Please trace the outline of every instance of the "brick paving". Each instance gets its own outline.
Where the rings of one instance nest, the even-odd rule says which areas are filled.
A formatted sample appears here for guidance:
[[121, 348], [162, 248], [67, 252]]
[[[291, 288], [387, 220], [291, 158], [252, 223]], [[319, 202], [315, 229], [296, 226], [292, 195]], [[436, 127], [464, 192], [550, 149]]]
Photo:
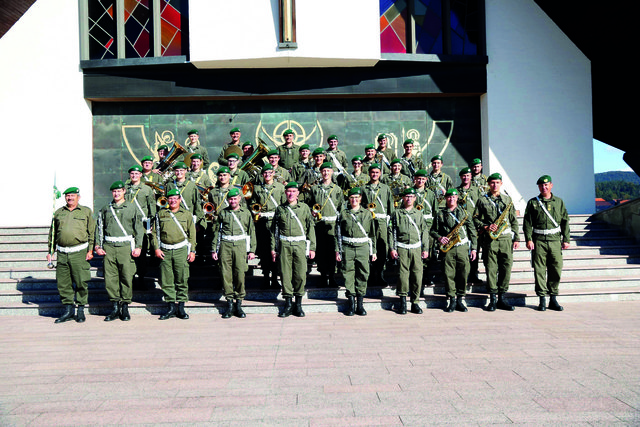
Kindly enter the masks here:
[[281, 319], [271, 314], [250, 314], [246, 319], [223, 319], [212, 313], [192, 314], [190, 320], [171, 319], [163, 322], [150, 315], [134, 316], [131, 322], [102, 322], [103, 316], [89, 315], [86, 324], [71, 322], [55, 325], [50, 317], [2, 316], [0, 322], [0, 425], [115, 425], [206, 424], [225, 426], [383, 426], [448, 424], [463, 425], [640, 425], [640, 302], [564, 303], [566, 311], [540, 313], [529, 307], [518, 307], [514, 313], [501, 312], [487, 313], [476, 307], [465, 313], [447, 314], [438, 309], [427, 309], [423, 315], [399, 315], [387, 310], [371, 311], [367, 317], [349, 318], [337, 313], [309, 313], [306, 318]]

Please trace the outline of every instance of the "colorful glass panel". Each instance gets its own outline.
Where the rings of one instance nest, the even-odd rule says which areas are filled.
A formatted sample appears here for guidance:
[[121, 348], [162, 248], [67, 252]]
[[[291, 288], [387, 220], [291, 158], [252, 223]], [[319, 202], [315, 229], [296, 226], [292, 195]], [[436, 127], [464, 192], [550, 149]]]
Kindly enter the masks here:
[[149, 4], [149, 0], [124, 0], [125, 40], [126, 47], [125, 50], [125, 56], [129, 58], [146, 57], [152, 55], [152, 22]]
[[408, 15], [407, 5], [405, 0], [380, 0], [380, 27], [381, 53], [407, 53], [407, 34], [406, 27]]
[[478, 55], [479, 19], [478, 0], [451, 0], [451, 12], [450, 16], [451, 28], [451, 53], [458, 55]]
[[93, 0], [88, 3], [88, 24], [89, 46], [89, 59], [111, 59], [116, 58], [117, 54], [116, 47], [116, 22], [114, 17], [115, 7], [115, 0]]
[[414, 0], [414, 23], [416, 46], [415, 53], [422, 54], [443, 54], [442, 29], [442, 4], [441, 0]]
[[182, 45], [181, 41], [182, 37], [181, 24], [181, 10], [182, 2], [179, 0], [161, 0], [161, 56], [176, 56], [182, 54]]

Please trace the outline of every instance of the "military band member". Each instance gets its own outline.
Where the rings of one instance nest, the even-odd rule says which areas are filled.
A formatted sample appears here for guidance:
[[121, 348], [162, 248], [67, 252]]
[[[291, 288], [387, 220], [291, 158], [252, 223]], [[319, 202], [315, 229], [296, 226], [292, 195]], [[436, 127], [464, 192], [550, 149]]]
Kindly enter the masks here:
[[351, 160], [353, 168], [353, 172], [348, 172], [344, 175], [340, 175], [337, 180], [338, 184], [342, 188], [343, 192], [348, 192], [351, 188], [360, 187], [364, 186], [369, 180], [369, 177], [367, 173], [363, 172], [362, 156], [356, 155]]
[[193, 181], [187, 179], [186, 175], [187, 171], [187, 165], [183, 162], [177, 162], [174, 167], [174, 172], [175, 176], [173, 181], [167, 183], [165, 190], [167, 191], [167, 196], [169, 190], [176, 189], [179, 191], [179, 195], [182, 207], [193, 215], [193, 220], [197, 227], [204, 227], [204, 212], [202, 208], [202, 198], [196, 186]]
[[283, 132], [284, 143], [278, 147], [279, 159], [279, 165], [285, 169], [289, 172], [293, 165], [297, 163], [299, 158], [299, 152], [294, 145], [295, 134], [292, 129], [288, 129]]
[[[376, 149], [378, 159], [375, 159], [384, 167], [386, 166], [387, 169], [390, 169], [391, 165], [391, 161], [397, 158], [396, 154], [393, 151], [388, 145], [389, 140], [386, 134], [380, 134], [377, 138], [378, 145]], [[388, 173], [387, 171], [383, 173]]]
[[472, 185], [479, 188], [479, 191], [481, 195], [486, 193], [488, 190], [487, 180], [487, 176], [482, 173], [483, 167], [481, 159], [477, 158], [472, 160], [470, 167], [472, 175]]
[[122, 181], [115, 181], [110, 188], [114, 200], [101, 209], [98, 215], [95, 236], [95, 251], [98, 255], [103, 256], [105, 287], [113, 308], [111, 313], [105, 317], [104, 321], [112, 321], [118, 319], [125, 321], [131, 320], [128, 307], [132, 299], [132, 286], [136, 268], [135, 258], [140, 257], [145, 230], [142, 225], [142, 217], [140, 212], [134, 204], [125, 200], [126, 188]]
[[233, 146], [238, 147], [238, 149], [241, 149], [240, 144], [241, 132], [239, 128], [235, 127], [230, 130], [230, 135], [231, 141], [227, 143], [223, 146], [221, 151], [218, 157], [218, 162], [220, 166], [228, 166], [227, 162], [226, 155], [228, 155], [227, 150]]
[[189, 143], [185, 147], [187, 151], [184, 156], [185, 160], [190, 153], [192, 155], [197, 153], [201, 156], [202, 164], [202, 169], [206, 171], [209, 167], [210, 163], [207, 148], [200, 144], [199, 136], [199, 132], [197, 129], [193, 129], [188, 132]]
[[[280, 165], [280, 155], [278, 149], [273, 149], [268, 152], [267, 157], [267, 162], [272, 165], [274, 173], [274, 181], [282, 183], [284, 185], [291, 181], [291, 176], [289, 171]], [[259, 177], [257, 180], [260, 185], [262, 182], [262, 177]]]
[[196, 153], [191, 156], [191, 171], [187, 173], [187, 179], [193, 181], [196, 185], [200, 187], [207, 188], [214, 185], [206, 170], [202, 169], [203, 162], [202, 157], [199, 153]]
[[[57, 254], [56, 279], [59, 294], [65, 310], [61, 317], [54, 322], [59, 323], [74, 320], [80, 323], [85, 321], [84, 307], [88, 301], [88, 287], [87, 283], [90, 279], [90, 266], [89, 262], [93, 257], [93, 250], [95, 225], [90, 208], [79, 205], [80, 196], [78, 187], [70, 187], [64, 191], [65, 200], [66, 204], [54, 213], [51, 226], [49, 231], [48, 242], [49, 251], [47, 255], [47, 261], [51, 264], [55, 250]], [[77, 300], [78, 306], [77, 316], [75, 312], [75, 304]], [[74, 292], [74, 282], [76, 287]]]
[[527, 248], [532, 252], [532, 261], [535, 278], [535, 290], [540, 300], [539, 311], [546, 311], [546, 296], [550, 295], [550, 301], [548, 306], [550, 310], [562, 311], [563, 307], [557, 302], [563, 264], [562, 251], [570, 248], [570, 239], [569, 216], [563, 200], [552, 193], [553, 184], [550, 175], [543, 175], [538, 179], [537, 183], [540, 194], [527, 202], [524, 215], [523, 230]]
[[[413, 187], [416, 192], [415, 208], [421, 212], [430, 232], [433, 225], [435, 215], [438, 208], [438, 204], [436, 198], [435, 193], [426, 187], [428, 172], [424, 169], [419, 169], [415, 174], [413, 179], [414, 183]], [[431, 238], [431, 247], [429, 251], [430, 255], [429, 260], [424, 262], [423, 275], [423, 284], [426, 286], [431, 286], [434, 284], [432, 280], [433, 276], [430, 272], [435, 270], [438, 260], [437, 241]]]
[[159, 167], [160, 165], [166, 157], [169, 152], [169, 147], [165, 144], [160, 144], [157, 149], [158, 159], [159, 160], [154, 163], [153, 172], [157, 174], [160, 174]]
[[[306, 204], [298, 202], [299, 191], [297, 182], [289, 182], [285, 188], [285, 194], [287, 201], [276, 209], [272, 227], [271, 255], [274, 262], [278, 260], [282, 278], [283, 296], [285, 300], [285, 307], [278, 317], [287, 317], [292, 314], [301, 318], [305, 315], [301, 303], [305, 290], [307, 266], [307, 256], [311, 259], [315, 258], [316, 239], [312, 213]], [[295, 304], [292, 305], [292, 299], [295, 295]]]
[[223, 290], [227, 303], [227, 309], [221, 318], [229, 318], [234, 314], [241, 318], [247, 317], [242, 308], [242, 302], [246, 295], [245, 284], [245, 275], [248, 269], [247, 259], [251, 260], [255, 258], [256, 242], [253, 218], [250, 211], [241, 205], [242, 194], [237, 188], [232, 188], [228, 194], [229, 206], [221, 211], [213, 228], [212, 258], [219, 262], [223, 285]]
[[235, 153], [230, 153], [226, 158], [231, 180], [230, 184], [233, 188], [234, 186], [242, 187], [251, 180], [251, 178], [248, 173], [243, 170], [239, 168], [240, 156]]
[[146, 156], [141, 159], [142, 173], [141, 182], [150, 182], [158, 184], [163, 184], [162, 177], [158, 174], [152, 171], [154, 166], [153, 157], [149, 156]]
[[[326, 161], [326, 156], [325, 151], [322, 147], [317, 147], [312, 153], [313, 163], [312, 161], [311, 171], [313, 174], [313, 184], [316, 184], [322, 181], [322, 175], [321, 170], [322, 166]], [[336, 178], [332, 176], [332, 179], [335, 183]]]
[[286, 201], [284, 186], [280, 183], [274, 181], [274, 174], [272, 164], [265, 164], [262, 169], [263, 184], [255, 186], [251, 201], [252, 211], [255, 204], [259, 205], [260, 209], [255, 226], [257, 240], [262, 243], [256, 249], [260, 262], [264, 281], [263, 286], [278, 288], [279, 285], [277, 280], [278, 272], [277, 266], [273, 261], [271, 255], [271, 247], [265, 242], [271, 242], [272, 237], [271, 233], [272, 229], [272, 224], [276, 208]]
[[[511, 197], [501, 191], [502, 183], [502, 176], [497, 172], [488, 177], [489, 192], [478, 199], [474, 215], [474, 223], [476, 228], [482, 232], [480, 246], [481, 244], [487, 279], [486, 281], [490, 296], [490, 300], [486, 310], [495, 312], [496, 308], [509, 311], [515, 310], [505, 299], [504, 295], [508, 291], [513, 261], [513, 251], [519, 247], [519, 228], [515, 209]], [[489, 234], [495, 235], [499, 233], [498, 238], [494, 239]], [[498, 220], [503, 217], [503, 221]]]
[[375, 145], [371, 144], [367, 144], [364, 149], [365, 156], [363, 158], [363, 170], [368, 171], [370, 166], [373, 164], [378, 164], [381, 169], [381, 176], [387, 175], [390, 171], [390, 164], [388, 165], [385, 163], [381, 163], [381, 159], [382, 157], [378, 155]]
[[[344, 198], [342, 190], [338, 185], [333, 183], [333, 166], [331, 162], [324, 162], [321, 167], [322, 181], [311, 188], [310, 197], [306, 203], [311, 207], [315, 222], [315, 233], [318, 247], [325, 248], [331, 248], [335, 247], [335, 224], [339, 212], [340, 212]], [[335, 275], [336, 263], [335, 256], [332, 251], [322, 251], [315, 257], [318, 269], [321, 274], [321, 285], [326, 286], [337, 287], [334, 275]]]
[[[454, 245], [446, 253], [441, 251], [447, 296], [450, 301], [445, 311], [450, 312], [456, 311], [466, 312], [467, 308], [464, 304], [463, 299], [466, 293], [466, 284], [469, 271], [469, 261], [475, 259], [477, 254], [476, 248], [476, 232], [471, 219], [466, 210], [457, 205], [458, 191], [453, 187], [445, 193], [446, 206], [438, 210], [431, 232], [431, 237], [437, 240], [442, 248], [450, 244]], [[455, 244], [449, 241], [456, 236], [448, 236], [457, 226], [459, 241], [454, 240]]]
[[243, 154], [241, 159], [240, 161], [240, 165], [244, 164], [249, 158], [254, 153], [255, 149], [253, 145], [250, 141], [245, 141], [241, 146]]
[[208, 193], [209, 201], [215, 206], [214, 217], [218, 215], [221, 210], [229, 206], [227, 199], [227, 196], [230, 189], [233, 188], [230, 184], [231, 177], [229, 169], [227, 166], [220, 166], [216, 172], [217, 176], [216, 186]]
[[310, 157], [311, 153], [310, 148], [308, 144], [304, 144], [299, 147], [299, 158], [297, 163], [292, 166], [290, 174], [290, 178], [298, 183], [302, 183], [306, 182], [306, 178], [305, 174], [311, 167], [311, 162]]
[[429, 244], [429, 227], [424, 218], [421, 211], [415, 209], [416, 193], [415, 189], [409, 188], [404, 190], [402, 195], [403, 199], [402, 207], [395, 210], [391, 217], [388, 238], [391, 258], [400, 261], [399, 275], [396, 292], [400, 299], [398, 314], [406, 314], [407, 310], [405, 297], [410, 296], [411, 308], [411, 313], [422, 314], [422, 310], [419, 305], [419, 299], [421, 291], [423, 278], [423, 260], [428, 258]]
[[390, 217], [393, 213], [394, 209], [394, 205], [393, 196], [390, 189], [387, 185], [380, 182], [381, 176], [381, 165], [373, 163], [369, 168], [369, 174], [370, 180], [362, 189], [362, 202], [363, 206], [375, 214], [377, 260], [371, 265], [371, 273], [369, 277], [369, 285], [381, 285], [386, 286], [388, 282], [383, 278], [388, 250], [388, 226]]
[[152, 247], [156, 257], [160, 259], [160, 281], [165, 301], [168, 305], [168, 311], [160, 317], [160, 321], [175, 317], [182, 319], [190, 318], [183, 307], [188, 300], [189, 263], [194, 261], [196, 246], [196, 231], [192, 213], [181, 207], [181, 193], [176, 189], [172, 189], [167, 192], [168, 208], [159, 210], [156, 216], [155, 225], [156, 229], [152, 241]]
[[401, 158], [403, 162], [403, 169], [402, 173], [412, 178], [418, 170], [424, 169], [424, 163], [420, 155], [416, 155], [413, 153], [414, 145], [414, 141], [411, 139], [406, 139], [403, 144], [403, 148], [404, 152]]
[[129, 170], [129, 179], [125, 187], [125, 200], [132, 203], [138, 212], [141, 223], [144, 231], [142, 238], [142, 243], [140, 256], [135, 257], [137, 284], [141, 286], [144, 285], [144, 279], [146, 275], [148, 261], [147, 256], [150, 246], [152, 222], [156, 214], [156, 201], [154, 192], [152, 188], [142, 183], [142, 171], [140, 166], [134, 165]]
[[337, 135], [330, 135], [327, 139], [328, 146], [325, 152], [326, 159], [332, 163], [338, 172], [346, 171], [348, 164], [346, 155], [343, 150], [342, 150], [337, 147], [339, 142]]
[[371, 212], [361, 206], [361, 190], [358, 186], [348, 190], [348, 204], [346, 208], [341, 210], [335, 228], [336, 241], [335, 252], [335, 260], [343, 265], [341, 269], [345, 282], [346, 294], [349, 305], [344, 315], [351, 316], [357, 314], [364, 317], [367, 313], [363, 305], [363, 299], [366, 294], [370, 267], [370, 263], [376, 261], [375, 232], [374, 221]]
[[[461, 182], [457, 188], [459, 195], [458, 205], [466, 209], [470, 215], [474, 214], [478, 200], [481, 194], [478, 187], [472, 185], [471, 170], [468, 166], [460, 170], [459, 175]], [[482, 283], [478, 276], [479, 255], [475, 260], [471, 261], [470, 266], [470, 272], [468, 280], [468, 283]], [[478, 255], [480, 252], [481, 240], [479, 235], [478, 242], [479, 246], [476, 249]]]
[[453, 182], [451, 178], [441, 170], [443, 165], [442, 156], [438, 155], [432, 156], [431, 163], [432, 169], [428, 178], [427, 187], [431, 189], [435, 192], [439, 201], [439, 206], [443, 208], [444, 204], [443, 195], [451, 188], [453, 188]]
[[393, 193], [395, 207], [399, 206], [402, 196], [404, 190], [412, 186], [412, 180], [406, 175], [402, 174], [403, 166], [403, 162], [397, 158], [391, 161], [391, 171], [389, 174], [382, 177], [381, 182], [389, 186]]

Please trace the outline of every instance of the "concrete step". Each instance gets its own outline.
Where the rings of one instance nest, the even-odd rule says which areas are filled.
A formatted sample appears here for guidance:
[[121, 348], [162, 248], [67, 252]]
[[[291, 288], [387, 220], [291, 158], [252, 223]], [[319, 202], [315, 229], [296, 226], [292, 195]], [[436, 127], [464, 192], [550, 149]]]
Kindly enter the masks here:
[[[590, 266], [595, 262], [600, 263], [605, 263], [608, 265], [617, 265], [640, 264], [640, 255], [603, 255], [593, 256], [571, 255], [563, 255], [563, 266], [567, 268], [569, 267]], [[529, 256], [524, 257], [522, 256], [514, 257], [513, 267], [514, 269], [531, 267], [531, 257]], [[480, 267], [481, 271], [485, 271], [483, 267]]]
[[[596, 275], [601, 276], [615, 276], [619, 277], [630, 276], [640, 276], [640, 264], [609, 265], [607, 264], [593, 264], [585, 266], [564, 266], [562, 272], [562, 278], [587, 277]], [[533, 269], [529, 266], [522, 268], [512, 268], [511, 275], [512, 279], [525, 279], [533, 276]]]

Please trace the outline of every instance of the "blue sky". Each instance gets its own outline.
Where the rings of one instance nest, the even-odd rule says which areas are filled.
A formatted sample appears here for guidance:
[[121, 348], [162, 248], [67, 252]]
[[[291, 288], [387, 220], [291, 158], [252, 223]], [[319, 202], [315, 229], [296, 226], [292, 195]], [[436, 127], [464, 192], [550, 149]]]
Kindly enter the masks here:
[[631, 168], [624, 162], [623, 157], [624, 152], [618, 149], [594, 139], [593, 141], [594, 159], [594, 173], [598, 173], [612, 171], [631, 171]]

